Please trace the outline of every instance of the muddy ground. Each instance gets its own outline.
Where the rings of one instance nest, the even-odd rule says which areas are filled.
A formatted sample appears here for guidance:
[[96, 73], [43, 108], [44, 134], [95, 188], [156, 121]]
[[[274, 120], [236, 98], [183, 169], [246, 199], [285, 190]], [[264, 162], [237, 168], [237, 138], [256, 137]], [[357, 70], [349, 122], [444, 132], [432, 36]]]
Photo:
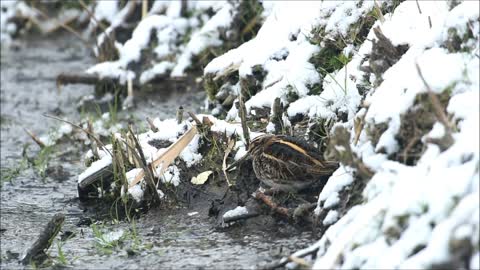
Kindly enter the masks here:
[[[43, 178], [37, 167], [29, 164], [21, 154], [25, 144], [30, 144], [26, 153], [33, 161], [40, 150], [22, 129], [27, 128], [37, 134], [46, 134], [52, 128], [58, 127], [60, 123], [41, 115], [47, 113], [71, 120], [80, 120], [80, 114], [75, 107], [80, 97], [93, 94], [93, 86], [65, 85], [59, 94], [56, 89], [55, 79], [59, 73], [67, 71], [77, 72], [84, 70], [95, 61], [81, 43], [68, 36], [60, 36], [47, 39], [35, 38], [21, 42], [16, 50], [1, 49], [1, 189], [1, 268], [24, 268], [17, 262], [24, 251], [34, 242], [42, 227], [57, 213], [63, 213], [67, 216], [63, 228], [49, 252], [51, 257], [50, 264], [72, 266], [76, 268], [127, 268], [150, 267], [175, 268], [251, 268], [265, 265], [312, 243], [316, 239], [311, 232], [276, 218], [269, 217], [257, 218], [225, 228], [220, 227], [217, 219], [208, 215], [213, 201], [221, 196], [223, 190], [200, 192], [188, 203], [182, 200], [176, 206], [166, 205], [139, 215], [134, 222], [123, 219], [119, 221], [103, 216], [96, 216], [93, 210], [80, 203], [77, 197], [77, 176], [84, 168], [82, 156], [87, 148], [79, 143], [64, 142], [54, 147]], [[204, 91], [196, 89], [177, 89], [177, 91], [163, 91], [146, 94], [137, 100], [137, 108], [119, 113], [120, 119], [132, 119], [143, 123], [146, 116], [165, 118], [175, 117], [176, 108], [181, 105], [192, 112], [201, 113], [205, 97]], [[98, 231], [104, 233], [115, 232], [123, 229], [124, 235], [121, 241], [110, 247], [98, 245]]]

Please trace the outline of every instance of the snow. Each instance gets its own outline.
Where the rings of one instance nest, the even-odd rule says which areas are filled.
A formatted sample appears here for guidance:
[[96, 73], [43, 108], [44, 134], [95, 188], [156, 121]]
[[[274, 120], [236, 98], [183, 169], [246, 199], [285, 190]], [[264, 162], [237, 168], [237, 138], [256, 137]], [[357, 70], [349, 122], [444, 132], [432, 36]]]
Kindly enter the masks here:
[[[246, 155], [247, 154], [247, 150], [246, 150], [244, 145], [237, 147], [237, 151], [235, 155], [234, 160], [236, 161], [240, 159]], [[237, 145], [240, 143], [238, 142], [235, 144]]]
[[186, 214], [189, 216], [193, 216], [199, 214], [198, 212], [191, 212]]
[[105, 20], [108, 22], [113, 22], [114, 19], [116, 14], [119, 10], [118, 9], [118, 1], [100, 1], [96, 3], [96, 4], [94, 12], [94, 17], [95, 15], [96, 20], [91, 20], [91, 23], [96, 25], [98, 20], [99, 21]]
[[327, 214], [322, 223], [324, 225], [328, 225], [332, 224], [336, 221], [337, 221], [339, 216], [338, 212], [334, 210], [330, 210]]
[[[128, 189], [128, 192], [136, 202], [140, 202], [142, 201], [144, 192], [142, 188], [141, 183], [143, 182], [143, 178], [142, 181], [138, 183], [132, 187]], [[131, 184], [135, 178], [138, 173], [142, 171], [142, 169], [140, 168], [135, 168], [125, 173], [127, 174], [126, 175], [127, 183]], [[124, 188], [122, 185], [122, 196], [124, 193]]]
[[339, 192], [346, 186], [352, 183], [354, 179], [351, 174], [347, 170], [347, 168], [340, 166], [331, 176], [319, 195], [318, 204], [316, 212], [318, 212], [320, 208], [324, 208], [328, 209], [336, 205], [339, 201]]
[[[145, 70], [141, 75], [140, 79], [140, 83], [145, 83], [153, 79], [160, 74], [165, 74], [174, 67], [174, 63], [166, 61], [164, 61], [157, 64], [156, 64], [150, 69]], [[157, 55], [165, 55], [166, 53], [162, 51], [162, 52], [159, 50], [160, 44], [155, 51]], [[168, 51], [168, 47], [167, 49], [164, 51]]]
[[[167, 183], [171, 184], [176, 187], [177, 186], [180, 184], [180, 172], [176, 165], [172, 165], [167, 168], [160, 177], [160, 178], [163, 183]], [[160, 169], [161, 171], [161, 167], [158, 167], [157, 170], [157, 174], [158, 176]]]
[[197, 163], [201, 160], [202, 156], [202, 155], [198, 153], [199, 143], [200, 136], [199, 135], [195, 135], [195, 136], [190, 143], [187, 148], [183, 150], [180, 154], [180, 158], [184, 161], [186, 162], [186, 166], [189, 167]]
[[248, 214], [248, 211], [246, 207], [242, 206], [237, 206], [236, 208], [228, 211], [223, 215], [223, 219], [229, 218], [233, 218], [239, 216]]
[[[157, 38], [159, 42], [163, 46], [174, 41], [177, 36], [175, 32], [183, 33], [186, 29], [187, 23], [186, 25], [185, 19], [173, 19], [163, 15], [150, 15], [141, 21], [135, 29], [130, 39], [125, 42], [125, 44], [118, 46], [120, 57], [117, 61], [102, 62], [88, 69], [86, 72], [99, 75], [101, 77], [118, 78], [123, 85], [128, 79], [132, 79], [137, 76], [133, 71], [126, 69], [130, 62], [139, 62], [142, 50], [149, 46], [152, 30], [157, 31]], [[168, 64], [161, 64], [148, 70], [145, 75], [142, 74], [141, 80], [151, 79], [155, 76], [155, 72], [164, 72], [169, 68]]]
[[124, 234], [124, 230], [120, 229], [120, 230], [110, 232], [103, 234], [101, 238], [96, 238], [94, 239], [102, 245], [109, 245], [114, 242], [118, 241], [122, 238]]
[[470, 261], [470, 269], [480, 269], [480, 253], [478, 250], [472, 257]]
[[112, 157], [109, 155], [105, 156], [99, 160], [95, 161], [83, 172], [78, 176], [78, 183], [81, 183], [82, 181], [96, 172], [111, 165], [112, 161]]

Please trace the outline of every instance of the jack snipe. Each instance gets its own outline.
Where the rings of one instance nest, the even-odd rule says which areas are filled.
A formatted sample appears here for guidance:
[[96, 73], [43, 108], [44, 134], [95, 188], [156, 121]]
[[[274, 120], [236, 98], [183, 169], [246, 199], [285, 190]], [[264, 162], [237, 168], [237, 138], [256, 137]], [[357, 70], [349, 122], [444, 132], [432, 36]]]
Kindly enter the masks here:
[[254, 139], [250, 144], [248, 152], [253, 160], [253, 167], [257, 178], [267, 185], [275, 189], [288, 192], [296, 192], [311, 187], [324, 186], [326, 179], [323, 177], [331, 175], [338, 166], [337, 162], [326, 161], [319, 151], [304, 141], [290, 136], [265, 134]]

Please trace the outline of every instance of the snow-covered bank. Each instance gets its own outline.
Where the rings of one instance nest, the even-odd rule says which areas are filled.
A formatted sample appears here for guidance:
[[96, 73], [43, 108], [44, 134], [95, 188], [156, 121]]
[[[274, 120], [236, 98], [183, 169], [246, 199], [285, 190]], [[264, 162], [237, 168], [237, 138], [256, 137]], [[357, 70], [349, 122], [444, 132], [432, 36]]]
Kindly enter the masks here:
[[[129, 79], [137, 79], [143, 84], [160, 77], [177, 77], [186, 76], [186, 70], [198, 69], [200, 64], [215, 55], [239, 44], [238, 39], [245, 39], [260, 20], [262, 8], [256, 1], [186, 1], [182, 3], [178, 1], [165, 2], [157, 1], [151, 7], [147, 16], [142, 19], [135, 28], [130, 38], [125, 43], [115, 41], [115, 47], [119, 54], [118, 58], [111, 61], [105, 61], [88, 69], [87, 73], [96, 74], [100, 77], [116, 78], [123, 84]], [[98, 38], [98, 44], [109, 42], [105, 35], [113, 33], [126, 19], [120, 16], [121, 12], [111, 20], [110, 26]], [[97, 12], [110, 14], [115, 13], [113, 7], [103, 5], [97, 5]], [[143, 57], [148, 57], [150, 61], [144, 61]], [[141, 63], [140, 67], [134, 64]], [[248, 25], [251, 21], [255, 24]]]
[[[239, 96], [240, 88], [253, 85], [241, 81], [257, 80], [255, 92], [246, 102], [247, 108], [267, 106], [271, 108], [274, 97], [280, 97], [285, 104], [291, 103], [286, 114], [291, 117], [302, 114], [312, 118], [334, 118], [337, 122], [331, 131], [342, 127], [351, 131], [350, 147], [354, 154], [373, 174], [367, 179], [362, 179], [352, 164], [345, 164], [333, 175], [320, 195], [317, 212], [325, 211], [323, 225], [332, 224], [318, 242], [319, 249], [313, 268], [409, 268], [456, 267], [478, 268], [479, 248], [479, 63], [479, 2], [466, 1], [461, 3], [447, 2], [403, 2], [391, 12], [378, 17], [362, 44], [347, 43], [342, 52], [351, 60], [343, 67], [330, 73], [315, 72], [311, 57], [326, 46], [328, 39], [345, 39], [346, 29], [362, 16], [375, 8], [372, 1], [354, 10], [361, 3], [347, 2], [313, 2], [299, 4], [292, 8], [286, 3], [278, 3], [259, 31], [257, 37], [239, 47], [213, 60], [205, 69], [206, 77], [214, 82], [215, 89], [207, 89], [217, 96], [223, 91], [230, 91]], [[341, 189], [361, 193], [361, 202], [346, 209], [339, 196]], [[397, 58], [388, 62], [388, 51], [382, 51], [381, 37], [386, 37]], [[322, 29], [324, 36], [316, 46], [310, 42], [313, 29]], [[322, 83], [320, 94], [314, 95], [308, 87], [316, 83]], [[218, 80], [238, 71], [239, 81], [234, 85], [230, 79]], [[350, 188], [358, 181], [365, 181], [365, 189], [358, 191]], [[232, 107], [227, 115], [231, 119], [238, 119], [236, 108]], [[292, 101], [288, 99], [289, 91], [294, 91], [297, 97]], [[350, 15], [353, 20], [344, 19], [343, 13]], [[342, 112], [346, 115], [343, 120], [339, 117]]]
[[[239, 121], [235, 99], [244, 94], [248, 111], [253, 115], [258, 108], [271, 107], [276, 96], [287, 107], [283, 117], [294, 124], [299, 115], [311, 124], [333, 121], [333, 127], [327, 126], [329, 137], [346, 133], [346, 144], [334, 145], [341, 138], [332, 138], [329, 152], [343, 164], [331, 177], [319, 197], [316, 211], [326, 231], [312, 248], [319, 248], [312, 264], [314, 268], [404, 268], [461, 267], [474, 269], [478, 267], [479, 249], [479, 56], [479, 2], [404, 2], [398, 5], [391, 2], [323, 2], [298, 3], [280, 2], [269, 5], [264, 14], [266, 18], [256, 37], [216, 58], [205, 67], [205, 85], [217, 115], [227, 110], [226, 119]], [[242, 131], [238, 125], [227, 129]]]

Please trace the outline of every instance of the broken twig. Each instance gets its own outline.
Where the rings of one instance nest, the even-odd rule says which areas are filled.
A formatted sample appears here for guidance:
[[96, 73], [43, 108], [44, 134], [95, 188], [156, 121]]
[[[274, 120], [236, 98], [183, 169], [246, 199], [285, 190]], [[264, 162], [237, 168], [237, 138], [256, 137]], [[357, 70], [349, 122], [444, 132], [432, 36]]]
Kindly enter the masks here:
[[283, 105], [281, 102], [280, 98], [276, 97], [274, 100], [272, 108], [272, 115], [270, 121], [274, 124], [275, 130], [275, 134], [282, 134], [283, 132], [283, 123], [282, 119], [283, 111]]
[[183, 120], [183, 114], [184, 110], [182, 106], [179, 106], [177, 110], [176, 115], [177, 124], [181, 124]]
[[245, 142], [246, 147], [248, 148], [250, 143], [250, 139], [249, 130], [246, 121], [246, 113], [247, 115], [245, 104], [243, 98], [243, 94], [240, 94], [238, 98], [239, 99], [238, 104], [238, 112], [241, 120], [241, 124], [243, 132], [243, 135]]
[[158, 128], [154, 125], [153, 121], [148, 117], [146, 117], [146, 120], [149, 125], [151, 131], [156, 132], [158, 132]]
[[232, 185], [228, 177], [227, 170], [227, 166], [226, 161], [228, 156], [232, 150], [235, 145], [235, 140], [231, 138], [228, 141], [227, 147], [225, 151], [225, 153], [222, 164], [222, 170], [225, 176], [228, 186], [228, 187], [232, 186]]

